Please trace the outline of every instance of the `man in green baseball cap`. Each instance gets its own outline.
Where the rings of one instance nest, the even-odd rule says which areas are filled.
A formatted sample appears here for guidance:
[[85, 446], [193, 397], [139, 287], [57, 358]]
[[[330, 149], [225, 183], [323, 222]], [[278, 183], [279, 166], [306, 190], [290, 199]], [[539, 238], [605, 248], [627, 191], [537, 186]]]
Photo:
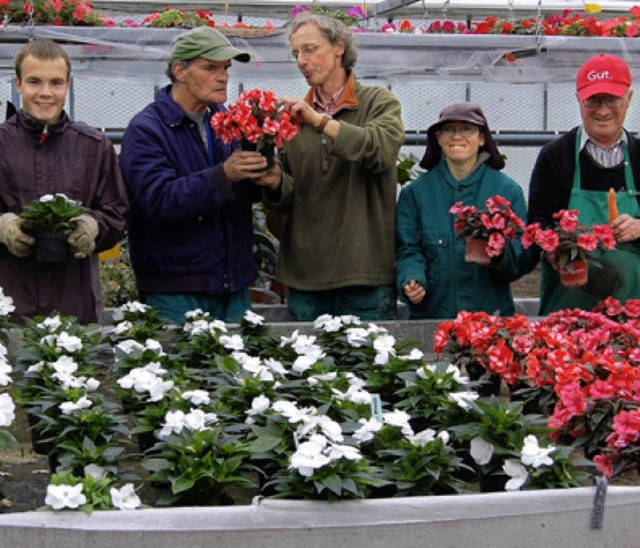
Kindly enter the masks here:
[[236, 48], [217, 30], [207, 27], [198, 27], [178, 36], [169, 55], [167, 73], [171, 83], [158, 91], [154, 100], [132, 119], [125, 132], [121, 148], [120, 163], [131, 200], [127, 223], [129, 247], [139, 293], [143, 302], [155, 308], [163, 318], [176, 324], [185, 320], [185, 313], [199, 308], [215, 319], [238, 322], [250, 307], [249, 287], [258, 274], [253, 262], [253, 232], [251, 203], [260, 200], [261, 188], [255, 184], [272, 172], [264, 170], [267, 162], [259, 152], [240, 150], [240, 143], [224, 144], [209, 125], [212, 114], [225, 110], [229, 72], [233, 61], [248, 62], [251, 55]]
[[190, 60], [199, 57], [209, 60], [221, 62], [233, 59], [243, 62], [247, 62], [251, 59], [249, 53], [240, 50], [234, 47], [225, 36], [215, 29], [207, 26], [203, 26], [195, 28], [179, 37], [174, 44], [169, 59], [170, 64], [177, 60]]

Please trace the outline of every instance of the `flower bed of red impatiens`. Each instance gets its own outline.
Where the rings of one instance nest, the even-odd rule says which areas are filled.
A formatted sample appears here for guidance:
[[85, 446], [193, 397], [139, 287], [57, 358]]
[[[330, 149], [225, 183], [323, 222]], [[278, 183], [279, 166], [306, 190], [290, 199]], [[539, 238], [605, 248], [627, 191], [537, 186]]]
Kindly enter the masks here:
[[630, 465], [636, 465], [640, 452], [640, 342], [640, 300], [630, 300], [624, 305], [610, 297], [594, 311], [563, 310], [536, 321], [523, 316], [499, 317], [480, 312], [461, 312], [455, 320], [442, 322], [436, 334], [435, 353], [448, 352], [459, 361], [481, 364], [488, 372], [499, 375], [510, 387], [524, 387], [529, 396], [537, 396], [543, 403], [538, 410], [547, 412], [548, 426], [553, 429], [552, 438], [570, 440], [575, 447], [584, 447], [602, 473], [610, 478]]

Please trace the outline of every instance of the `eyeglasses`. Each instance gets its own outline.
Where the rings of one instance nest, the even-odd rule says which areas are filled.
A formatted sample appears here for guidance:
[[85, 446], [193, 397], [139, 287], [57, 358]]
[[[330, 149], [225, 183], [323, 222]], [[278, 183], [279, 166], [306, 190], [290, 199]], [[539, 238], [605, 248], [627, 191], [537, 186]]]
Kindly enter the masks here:
[[626, 95], [622, 97], [609, 96], [603, 97], [590, 97], [583, 101], [584, 107], [591, 109], [595, 109], [600, 108], [603, 103], [610, 109], [616, 109], [621, 107], [626, 99]]
[[467, 125], [457, 126], [443, 126], [436, 131], [443, 136], [448, 138], [452, 138], [457, 132], [462, 138], [469, 138], [480, 132], [481, 127], [472, 124]]
[[296, 61], [301, 56], [308, 58], [314, 54], [321, 46], [321, 44], [305, 44], [298, 50], [292, 51], [289, 56], [290, 61]]

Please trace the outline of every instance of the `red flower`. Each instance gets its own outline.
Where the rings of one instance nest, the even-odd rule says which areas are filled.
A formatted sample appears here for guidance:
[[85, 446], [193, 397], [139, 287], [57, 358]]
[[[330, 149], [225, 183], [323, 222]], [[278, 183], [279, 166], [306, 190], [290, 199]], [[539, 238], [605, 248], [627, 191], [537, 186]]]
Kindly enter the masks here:
[[277, 102], [275, 95], [272, 91], [253, 89], [241, 94], [234, 105], [229, 105], [228, 111], [220, 112], [213, 115], [211, 119], [211, 126], [215, 131], [217, 136], [225, 143], [243, 139], [258, 145], [258, 150], [267, 145], [274, 144], [279, 148], [284, 140], [290, 140], [297, 134], [298, 124], [284, 109], [283, 105]]
[[552, 214], [557, 223], [553, 228], [541, 229], [539, 222], [525, 227], [522, 242], [523, 247], [527, 248], [535, 243], [541, 247], [544, 252], [554, 255], [558, 266], [563, 267], [578, 259], [585, 260], [589, 258], [588, 254], [599, 249], [606, 250], [615, 248], [615, 240], [609, 225], [596, 225], [588, 227], [580, 223], [578, 218], [579, 214], [578, 210], [562, 210]]
[[457, 216], [453, 223], [459, 238], [473, 238], [484, 239], [488, 241], [486, 251], [489, 256], [498, 256], [502, 254], [507, 240], [514, 241], [518, 229], [525, 227], [523, 221], [512, 211], [509, 201], [503, 197], [497, 195], [485, 200], [486, 210], [480, 211], [474, 206], [465, 206], [461, 202], [457, 202], [450, 208], [449, 212]]

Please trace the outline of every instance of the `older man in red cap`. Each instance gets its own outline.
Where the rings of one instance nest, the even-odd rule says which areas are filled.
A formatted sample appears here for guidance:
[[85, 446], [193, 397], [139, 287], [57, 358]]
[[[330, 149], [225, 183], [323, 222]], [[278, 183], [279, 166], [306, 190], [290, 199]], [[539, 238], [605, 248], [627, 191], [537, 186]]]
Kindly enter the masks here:
[[549, 226], [554, 223], [553, 214], [562, 209], [578, 209], [580, 222], [587, 225], [608, 223], [608, 190], [614, 189], [620, 215], [610, 223], [617, 243], [617, 250], [605, 252], [589, 264], [589, 282], [584, 286], [569, 289], [560, 283], [552, 257], [545, 257], [542, 264], [541, 314], [545, 314], [564, 308], [591, 309], [609, 295], [623, 301], [640, 296], [640, 207], [634, 179], [640, 176], [640, 142], [623, 127], [633, 92], [631, 88], [632, 79], [629, 67], [622, 59], [613, 55], [601, 54], [587, 60], [578, 71], [576, 81], [577, 97], [583, 124], [542, 148], [535, 164], [530, 183], [529, 204], [529, 221]]

